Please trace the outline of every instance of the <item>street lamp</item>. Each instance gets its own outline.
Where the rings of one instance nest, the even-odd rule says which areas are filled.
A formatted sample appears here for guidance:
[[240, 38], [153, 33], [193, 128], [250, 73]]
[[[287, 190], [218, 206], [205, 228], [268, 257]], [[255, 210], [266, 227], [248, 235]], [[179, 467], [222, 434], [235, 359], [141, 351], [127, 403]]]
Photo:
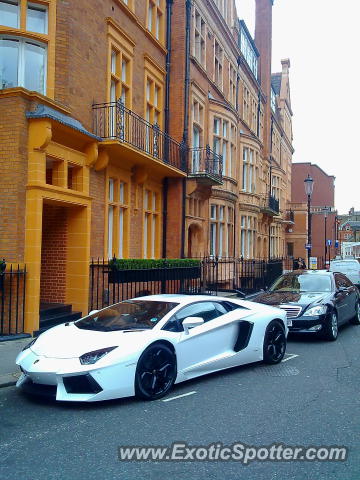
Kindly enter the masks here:
[[326, 205], [323, 209], [324, 215], [324, 251], [325, 265], [326, 267], [327, 251], [327, 216], [328, 208]]
[[308, 268], [310, 268], [311, 246], [311, 215], [310, 211], [311, 197], [313, 192], [313, 188], [314, 180], [310, 177], [309, 173], [307, 177], [304, 181], [305, 191], [305, 192], [307, 196], [307, 202], [308, 224], [308, 233], [307, 246]]

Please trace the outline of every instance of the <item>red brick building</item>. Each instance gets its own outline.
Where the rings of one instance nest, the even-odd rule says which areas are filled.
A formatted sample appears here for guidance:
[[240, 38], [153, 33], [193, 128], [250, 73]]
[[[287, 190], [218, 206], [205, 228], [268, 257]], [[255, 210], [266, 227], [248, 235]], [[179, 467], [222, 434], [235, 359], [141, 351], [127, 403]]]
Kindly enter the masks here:
[[[318, 165], [310, 163], [293, 163], [292, 168], [291, 201], [291, 208], [294, 214], [294, 225], [288, 225], [286, 238], [288, 255], [305, 258], [307, 257], [307, 251], [305, 247], [307, 243], [308, 233], [307, 227], [308, 223], [307, 218], [307, 195], [305, 194], [304, 181], [309, 174], [313, 180], [313, 193], [311, 197], [311, 232], [312, 242], [311, 255], [315, 257], [324, 258], [333, 258], [336, 254], [335, 243], [337, 235], [336, 213], [334, 203], [335, 184], [334, 186], [335, 177], [331, 175], [326, 174]], [[328, 245], [330, 240], [331, 246]]]

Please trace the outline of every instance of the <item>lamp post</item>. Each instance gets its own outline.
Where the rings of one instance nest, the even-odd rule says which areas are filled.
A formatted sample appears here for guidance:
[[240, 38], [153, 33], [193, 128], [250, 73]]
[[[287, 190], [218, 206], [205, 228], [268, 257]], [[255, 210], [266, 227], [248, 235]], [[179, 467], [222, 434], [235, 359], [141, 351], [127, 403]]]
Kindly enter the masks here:
[[310, 268], [311, 246], [311, 212], [310, 214], [311, 197], [313, 192], [313, 188], [314, 180], [310, 177], [309, 173], [307, 177], [304, 181], [305, 191], [305, 192], [307, 196], [307, 202], [308, 224], [308, 228], [307, 249], [307, 264], [308, 268]]
[[324, 215], [324, 250], [325, 266], [326, 268], [327, 254], [327, 214], [328, 208], [326, 205], [323, 209]]

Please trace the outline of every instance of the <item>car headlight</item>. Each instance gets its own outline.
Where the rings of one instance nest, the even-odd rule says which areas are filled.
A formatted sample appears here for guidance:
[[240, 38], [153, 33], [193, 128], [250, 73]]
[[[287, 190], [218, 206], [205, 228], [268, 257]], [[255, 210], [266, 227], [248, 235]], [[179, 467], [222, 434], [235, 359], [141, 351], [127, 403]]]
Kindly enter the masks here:
[[327, 306], [325, 305], [318, 305], [320, 306], [315, 306], [308, 309], [303, 315], [304, 316], [316, 316], [326, 314], [327, 310]]
[[87, 365], [96, 363], [99, 360], [117, 347], [118, 346], [112, 346], [114, 347], [110, 347], [97, 350], [89, 352], [84, 354], [79, 357], [80, 363], [83, 365]]
[[24, 351], [28, 349], [36, 342], [37, 338], [34, 338], [33, 340], [23, 347], [22, 351]]

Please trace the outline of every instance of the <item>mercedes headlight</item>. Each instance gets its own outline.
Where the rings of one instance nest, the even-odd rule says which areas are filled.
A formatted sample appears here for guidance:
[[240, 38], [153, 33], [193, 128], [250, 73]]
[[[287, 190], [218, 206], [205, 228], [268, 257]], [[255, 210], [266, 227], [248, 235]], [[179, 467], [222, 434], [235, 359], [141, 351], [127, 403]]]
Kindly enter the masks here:
[[89, 352], [84, 354], [79, 357], [80, 363], [83, 365], [87, 365], [96, 363], [99, 360], [117, 347], [113, 346], [114, 347], [110, 347], [97, 350]]
[[327, 310], [327, 306], [325, 305], [319, 305], [310, 308], [302, 315], [305, 316], [317, 316], [321, 315], [326, 314]]

